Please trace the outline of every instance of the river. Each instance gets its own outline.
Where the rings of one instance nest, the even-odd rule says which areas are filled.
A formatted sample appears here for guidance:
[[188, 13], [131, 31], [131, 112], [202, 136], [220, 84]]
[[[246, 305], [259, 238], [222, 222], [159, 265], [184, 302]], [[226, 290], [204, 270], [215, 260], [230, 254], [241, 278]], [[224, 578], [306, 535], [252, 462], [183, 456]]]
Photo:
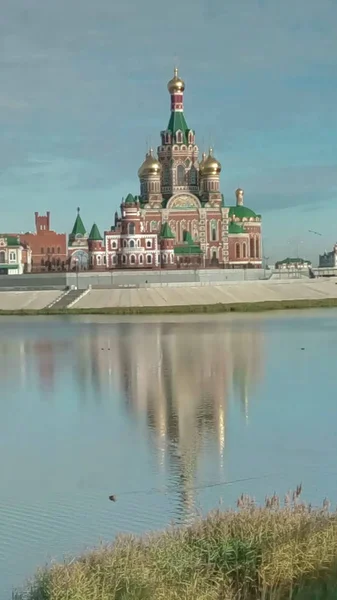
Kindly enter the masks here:
[[[9, 600], [13, 586], [18, 586], [40, 566], [55, 558], [77, 555], [89, 547], [113, 539], [117, 533], [140, 533], [193, 519], [195, 514], [220, 506], [235, 506], [236, 498], [244, 491], [262, 502], [266, 494], [284, 493], [302, 481], [304, 498], [318, 505], [326, 497], [337, 504], [337, 393], [336, 370], [337, 342], [337, 313], [336, 309], [247, 315], [148, 317], [70, 317], [0, 318], [0, 600]], [[116, 494], [117, 502], [109, 502], [108, 495]]]

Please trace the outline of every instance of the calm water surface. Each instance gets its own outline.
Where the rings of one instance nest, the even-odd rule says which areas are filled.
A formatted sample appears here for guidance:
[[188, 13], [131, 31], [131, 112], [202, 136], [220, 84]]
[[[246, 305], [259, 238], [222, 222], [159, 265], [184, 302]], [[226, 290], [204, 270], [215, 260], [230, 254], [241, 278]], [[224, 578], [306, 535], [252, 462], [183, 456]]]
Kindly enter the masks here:
[[[219, 505], [232, 506], [241, 491], [253, 495], [260, 501], [274, 491], [283, 494], [302, 480], [305, 499], [319, 504], [326, 495], [335, 505], [337, 501], [337, 392], [336, 369], [337, 345], [337, 310], [298, 312], [250, 316], [185, 317], [121, 319], [104, 317], [1, 319], [0, 324], [0, 484], [0, 599], [9, 600], [12, 586], [18, 586], [41, 565], [53, 558], [81, 552], [90, 546], [113, 539], [117, 532], [141, 532], [163, 527], [172, 521], [187, 522], [199, 510], [206, 511]], [[109, 502], [108, 495], [117, 494], [116, 504]]]

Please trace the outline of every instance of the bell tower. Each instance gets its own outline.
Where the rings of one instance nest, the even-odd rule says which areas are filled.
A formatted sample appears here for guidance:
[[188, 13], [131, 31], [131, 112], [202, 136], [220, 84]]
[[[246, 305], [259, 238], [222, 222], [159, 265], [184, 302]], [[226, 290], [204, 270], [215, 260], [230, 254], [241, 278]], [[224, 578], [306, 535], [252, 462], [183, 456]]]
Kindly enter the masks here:
[[179, 77], [177, 68], [175, 68], [173, 78], [169, 81], [167, 86], [170, 96], [170, 103], [171, 113], [167, 129], [161, 132], [161, 146], [158, 147], [158, 159], [161, 165], [161, 184], [162, 194], [165, 199], [169, 199], [175, 193], [182, 191], [198, 194], [199, 188], [199, 167], [198, 158], [199, 150], [195, 142], [195, 132], [188, 127], [184, 114], [184, 96], [185, 84], [183, 80]]

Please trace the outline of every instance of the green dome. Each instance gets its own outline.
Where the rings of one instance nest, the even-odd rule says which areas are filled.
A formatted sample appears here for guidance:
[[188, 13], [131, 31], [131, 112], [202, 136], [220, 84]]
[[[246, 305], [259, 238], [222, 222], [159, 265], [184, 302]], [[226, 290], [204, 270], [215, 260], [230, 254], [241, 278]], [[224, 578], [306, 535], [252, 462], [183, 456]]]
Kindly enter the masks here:
[[229, 224], [228, 231], [229, 234], [244, 234], [245, 232], [242, 226], [239, 225], [233, 222]]
[[234, 216], [242, 220], [244, 218], [248, 218], [246, 219], [260, 217], [260, 215], [258, 215], [252, 210], [245, 206], [240, 205], [238, 206], [234, 206], [230, 207], [229, 213], [229, 217], [233, 217]]

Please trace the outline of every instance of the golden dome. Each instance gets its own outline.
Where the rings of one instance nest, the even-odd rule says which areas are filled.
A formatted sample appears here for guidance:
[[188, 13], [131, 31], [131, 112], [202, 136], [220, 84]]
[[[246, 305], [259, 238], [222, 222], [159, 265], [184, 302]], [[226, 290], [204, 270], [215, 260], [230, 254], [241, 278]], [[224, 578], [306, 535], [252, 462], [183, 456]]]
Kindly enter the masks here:
[[185, 84], [183, 80], [182, 79], [178, 77], [178, 70], [176, 67], [174, 70], [174, 77], [169, 81], [167, 86], [170, 93], [170, 94], [177, 93], [181, 93], [183, 92], [185, 88]]
[[219, 175], [221, 171], [221, 165], [219, 161], [213, 156], [213, 152], [212, 147], [209, 151], [209, 154], [207, 158], [202, 160], [199, 166], [201, 176], [210, 176]]
[[153, 156], [153, 151], [151, 148], [150, 151], [146, 154], [146, 158], [141, 166], [138, 171], [138, 175], [139, 177], [143, 177], [147, 175], [159, 175], [161, 170], [161, 165], [157, 159]]

